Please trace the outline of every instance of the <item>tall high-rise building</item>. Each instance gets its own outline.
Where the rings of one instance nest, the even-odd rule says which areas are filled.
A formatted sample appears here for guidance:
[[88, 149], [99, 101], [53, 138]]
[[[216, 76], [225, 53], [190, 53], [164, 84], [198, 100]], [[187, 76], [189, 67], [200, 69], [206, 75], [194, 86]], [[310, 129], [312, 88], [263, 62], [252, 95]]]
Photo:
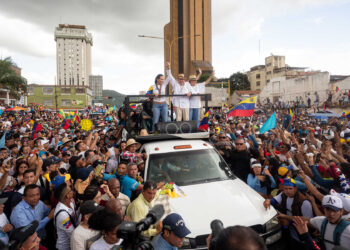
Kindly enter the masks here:
[[90, 75], [89, 78], [90, 87], [92, 90], [92, 98], [95, 100], [102, 100], [103, 92], [103, 77], [100, 75]]
[[172, 73], [175, 77], [179, 73], [184, 73], [187, 77], [192, 74], [195, 74], [199, 67], [204, 72], [208, 72], [212, 71], [212, 45], [211, 22], [211, 0], [170, 0], [170, 22], [164, 26], [164, 54], [165, 61], [170, 61]]
[[89, 77], [91, 74], [91, 46], [93, 45], [92, 36], [87, 30], [85, 26], [79, 25], [60, 24], [55, 30], [56, 52], [57, 76], [57, 84], [61, 86], [89, 86]]

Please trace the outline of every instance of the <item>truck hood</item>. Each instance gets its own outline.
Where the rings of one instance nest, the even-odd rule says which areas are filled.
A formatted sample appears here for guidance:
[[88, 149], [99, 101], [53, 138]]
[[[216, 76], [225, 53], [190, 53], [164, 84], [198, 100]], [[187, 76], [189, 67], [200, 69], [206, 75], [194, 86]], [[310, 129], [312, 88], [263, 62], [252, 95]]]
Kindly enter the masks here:
[[186, 193], [186, 197], [174, 198], [169, 199], [171, 210], [172, 212], [180, 214], [183, 218], [187, 226], [192, 233], [186, 237], [194, 238], [197, 236], [211, 233], [210, 225], [211, 221], [218, 219], [222, 221], [225, 227], [236, 225], [250, 226], [260, 224], [264, 224], [277, 214], [272, 207], [266, 211], [263, 205], [264, 199], [260, 195], [239, 179], [236, 179], [184, 186], [179, 187]]

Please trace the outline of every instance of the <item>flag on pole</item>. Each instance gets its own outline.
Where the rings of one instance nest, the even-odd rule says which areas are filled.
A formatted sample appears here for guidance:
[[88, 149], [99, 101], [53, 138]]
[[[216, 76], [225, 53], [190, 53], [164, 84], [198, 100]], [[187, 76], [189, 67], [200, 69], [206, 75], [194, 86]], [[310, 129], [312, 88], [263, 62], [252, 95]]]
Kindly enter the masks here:
[[295, 117], [291, 109], [289, 109], [290, 116], [291, 116], [293, 122], [295, 119]]
[[60, 108], [58, 115], [61, 119], [64, 119], [65, 118], [65, 114], [63, 110], [61, 109]]
[[77, 121], [78, 125], [80, 122], [80, 118], [78, 110], [77, 109], [73, 118], [73, 122]]
[[276, 116], [274, 111], [273, 113], [270, 117], [263, 125], [260, 130], [260, 134], [262, 134], [270, 130], [271, 129], [276, 128], [276, 124], [277, 124], [276, 120]]
[[68, 119], [64, 119], [61, 125], [63, 129], [68, 129], [70, 125], [70, 120]]
[[148, 90], [146, 93], [146, 95], [150, 95], [153, 94], [153, 84]]
[[209, 111], [207, 112], [206, 113], [201, 121], [199, 126], [198, 129], [199, 130], [208, 130], [209, 126], [208, 121], [209, 123]]
[[247, 117], [253, 116], [255, 107], [256, 100], [256, 96], [253, 97], [251, 97], [244, 100], [239, 103], [228, 112], [227, 117], [226, 119], [232, 116]]

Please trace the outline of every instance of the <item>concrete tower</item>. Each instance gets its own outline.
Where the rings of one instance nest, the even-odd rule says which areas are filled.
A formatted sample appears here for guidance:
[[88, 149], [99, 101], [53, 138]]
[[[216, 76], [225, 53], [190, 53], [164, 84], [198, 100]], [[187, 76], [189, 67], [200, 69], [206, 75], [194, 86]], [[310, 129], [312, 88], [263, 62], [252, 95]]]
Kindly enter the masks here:
[[88, 33], [85, 26], [77, 25], [59, 24], [59, 27], [56, 27], [55, 31], [56, 51], [57, 79], [57, 84], [61, 86], [85, 86], [89, 87], [89, 77], [91, 74], [91, 46], [93, 45], [91, 33]]
[[165, 49], [164, 54], [165, 61], [171, 61], [171, 67], [173, 75], [175, 76], [179, 73], [184, 73], [187, 78], [190, 74], [195, 74], [198, 68], [201, 68], [203, 72], [212, 72], [212, 49], [211, 26], [211, 0], [170, 0], [170, 22], [164, 26]]

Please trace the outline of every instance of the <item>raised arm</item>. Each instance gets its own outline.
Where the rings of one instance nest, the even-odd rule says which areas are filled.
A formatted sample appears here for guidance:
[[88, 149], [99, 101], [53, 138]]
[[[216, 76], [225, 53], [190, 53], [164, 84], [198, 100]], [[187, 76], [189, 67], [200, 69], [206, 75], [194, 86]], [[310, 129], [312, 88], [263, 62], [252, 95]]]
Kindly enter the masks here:
[[207, 85], [212, 79], [215, 75], [215, 71], [212, 71], [212, 72], [209, 78], [205, 81], [205, 85]]
[[199, 73], [196, 78], [197, 82], [202, 74], [202, 72], [200, 68], [198, 68]]
[[170, 65], [170, 63], [168, 62], [166, 62], [166, 69], [167, 77], [164, 82], [164, 83], [168, 84], [169, 80], [171, 84], [173, 88], [174, 88], [177, 82], [176, 81], [171, 72]]

